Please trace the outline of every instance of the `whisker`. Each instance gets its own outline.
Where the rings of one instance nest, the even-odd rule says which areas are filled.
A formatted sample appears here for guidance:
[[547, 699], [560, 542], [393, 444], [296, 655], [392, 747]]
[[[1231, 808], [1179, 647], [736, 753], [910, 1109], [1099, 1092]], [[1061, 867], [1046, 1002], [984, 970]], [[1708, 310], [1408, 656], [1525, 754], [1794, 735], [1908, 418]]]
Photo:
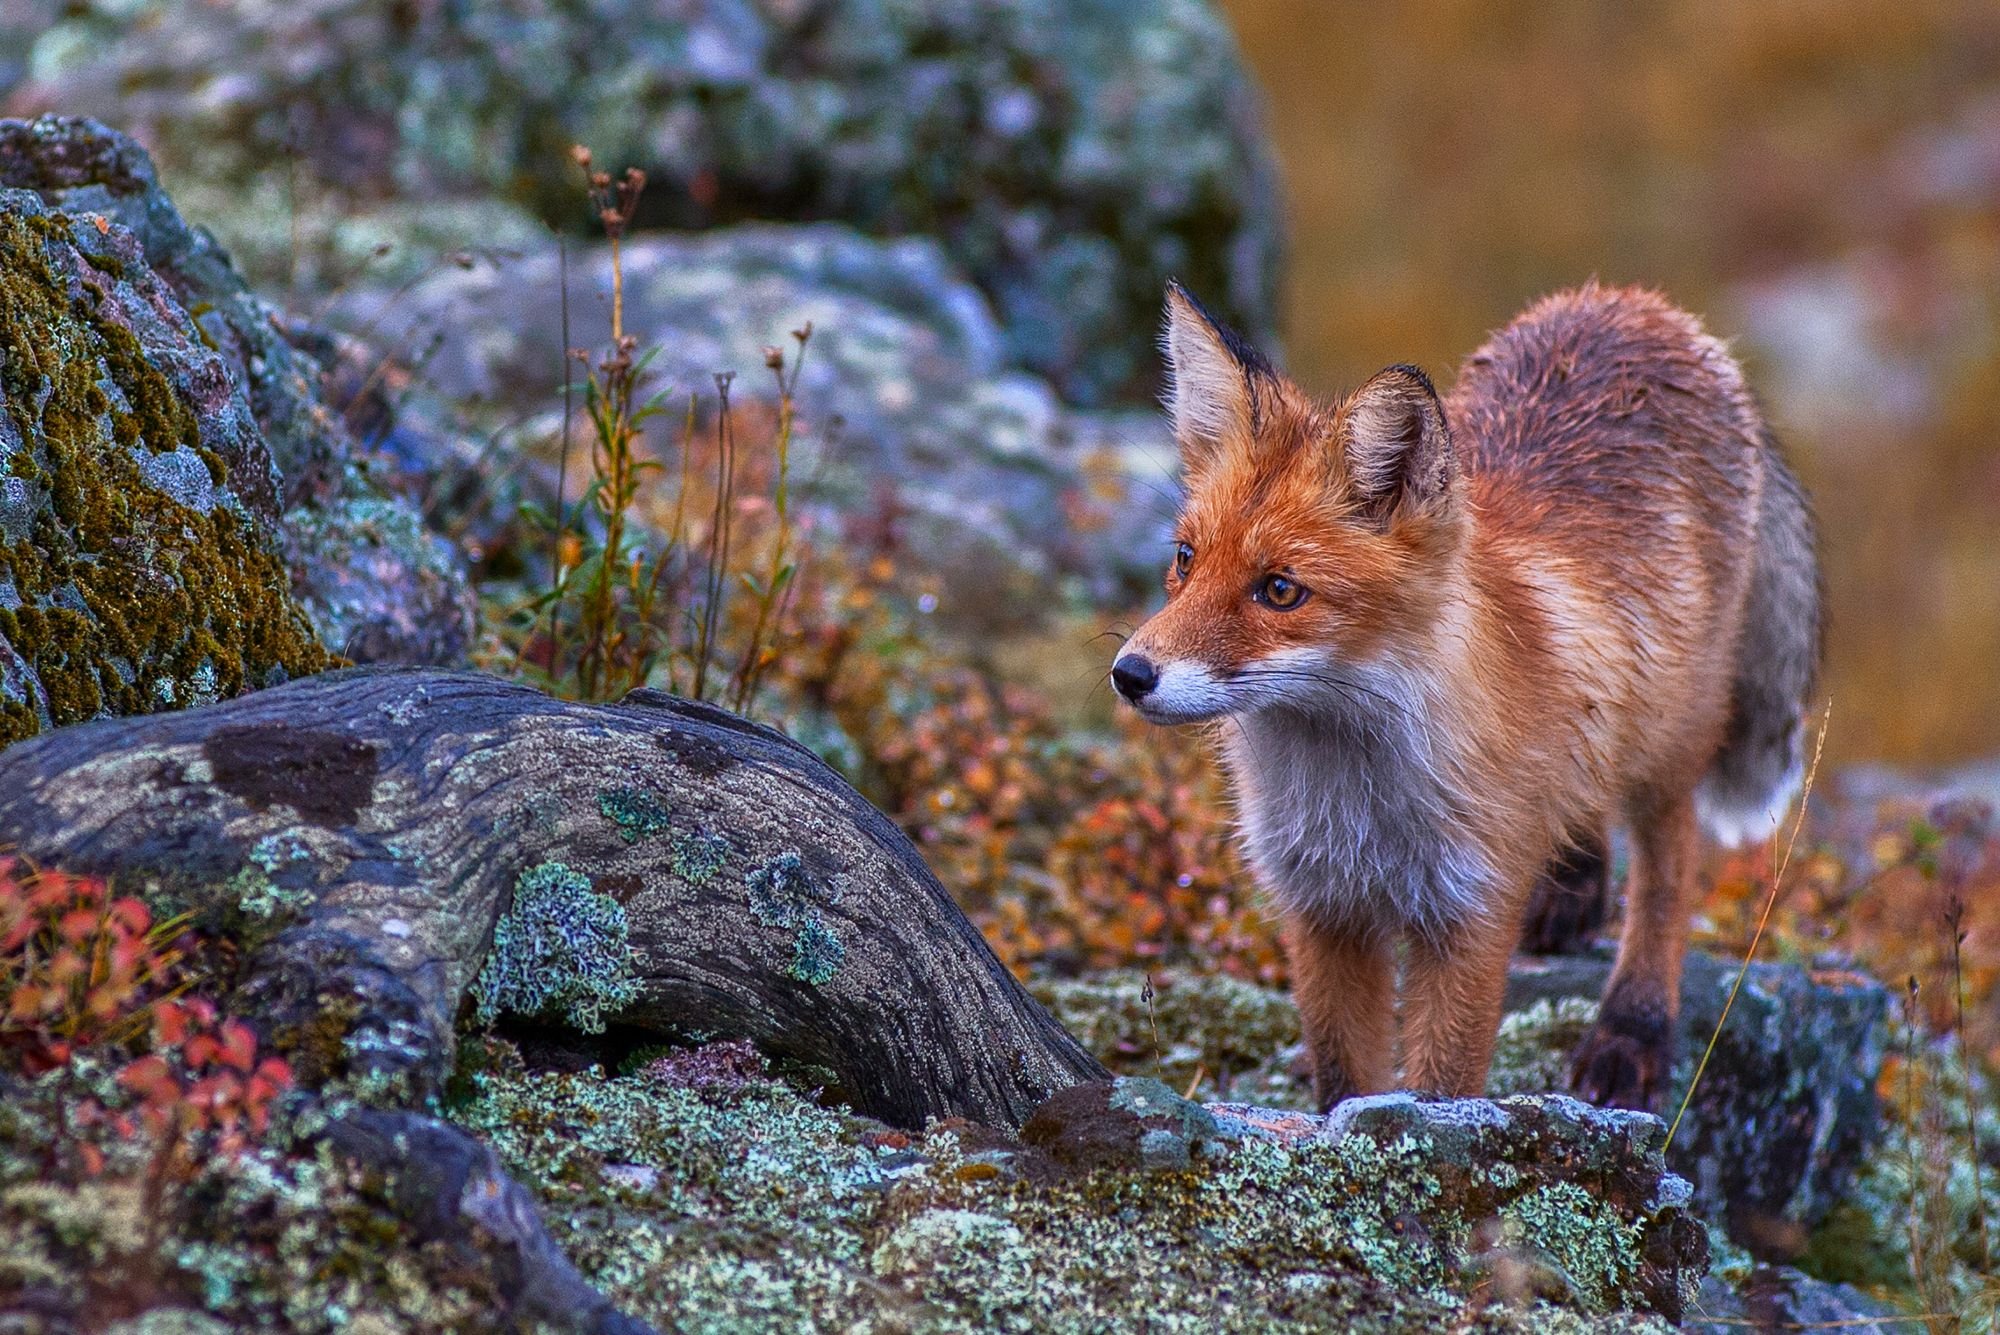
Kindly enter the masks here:
[[1370, 698], [1406, 718], [1415, 721], [1415, 715], [1400, 701], [1359, 683], [1302, 668], [1282, 667], [1253, 667], [1242, 675], [1241, 679], [1249, 682], [1290, 680], [1305, 681], [1337, 690], [1352, 699], [1363, 696]]

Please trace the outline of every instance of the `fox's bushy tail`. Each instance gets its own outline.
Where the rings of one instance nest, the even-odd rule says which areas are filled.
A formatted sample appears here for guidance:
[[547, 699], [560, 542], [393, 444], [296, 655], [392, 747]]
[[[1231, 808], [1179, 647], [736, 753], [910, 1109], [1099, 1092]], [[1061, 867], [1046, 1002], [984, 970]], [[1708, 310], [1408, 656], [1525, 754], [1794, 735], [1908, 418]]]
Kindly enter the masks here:
[[1736, 660], [1729, 728], [1722, 747], [1695, 794], [1702, 822], [1720, 842], [1737, 847], [1772, 836], [1799, 791], [1804, 775], [1805, 715], [1817, 683], [1823, 644], [1823, 595], [1814, 522], [1806, 495], [1768, 430], [1762, 433], [1763, 477], [1750, 588]]

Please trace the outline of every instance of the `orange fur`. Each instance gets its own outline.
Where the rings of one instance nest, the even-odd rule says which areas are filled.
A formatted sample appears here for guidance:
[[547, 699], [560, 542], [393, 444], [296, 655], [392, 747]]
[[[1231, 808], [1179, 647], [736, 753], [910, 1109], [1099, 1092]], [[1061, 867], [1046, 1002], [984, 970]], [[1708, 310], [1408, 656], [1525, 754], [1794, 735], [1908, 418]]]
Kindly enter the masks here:
[[[1541, 301], [1467, 360], [1452, 394], [1439, 401], [1418, 372], [1394, 367], [1336, 405], [1321, 404], [1258, 362], [1177, 290], [1170, 293], [1168, 343], [1188, 496], [1176, 530], [1189, 568], [1168, 572], [1168, 602], [1120, 652], [1119, 690], [1163, 723], [1217, 716], [1254, 867], [1287, 915], [1300, 1003], [1324, 1099], [1382, 1087], [1389, 1077], [1389, 942], [1409, 939], [1403, 991], [1406, 1081], [1467, 1095], [1484, 1087], [1509, 957], [1531, 885], [1570, 835], [1623, 819], [1635, 833], [1631, 901], [1602, 1020], [1578, 1057], [1577, 1084], [1601, 1100], [1646, 1104], [1664, 1076], [1658, 1053], [1675, 1012], [1694, 854], [1694, 792], [1724, 752], [1745, 666], [1739, 659], [1756, 561], [1812, 560], [1789, 549], [1760, 552], [1760, 504], [1782, 468], [1733, 359], [1695, 320], [1648, 291], [1590, 286]], [[1274, 574], [1308, 591], [1289, 611], [1259, 600]], [[1817, 646], [1817, 604], [1781, 614], [1811, 619], [1799, 633]], [[1388, 856], [1407, 844], [1414, 870]]]

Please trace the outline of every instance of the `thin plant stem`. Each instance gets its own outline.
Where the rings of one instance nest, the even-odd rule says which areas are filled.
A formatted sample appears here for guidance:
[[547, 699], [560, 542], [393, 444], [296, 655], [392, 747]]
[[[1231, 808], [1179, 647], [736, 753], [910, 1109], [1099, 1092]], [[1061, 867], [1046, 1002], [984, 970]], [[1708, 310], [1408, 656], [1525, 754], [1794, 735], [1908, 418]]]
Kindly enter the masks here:
[[1975, 1077], [1965, 1026], [1964, 984], [1961, 951], [1964, 935], [1962, 925], [1965, 906], [1963, 900], [1954, 896], [1948, 916], [1948, 924], [1952, 937], [1952, 965], [1956, 1014], [1956, 1035], [1962, 1071], [1966, 1082], [1965, 1099], [1966, 1127], [1970, 1153], [1969, 1162], [1973, 1179], [1973, 1201], [1979, 1230], [1982, 1274], [1992, 1272], [1992, 1256], [1988, 1222], [1982, 1183], [1982, 1163], [1973, 1086]]
[[1670, 1127], [1662, 1150], [1669, 1149], [1703, 1076], [1756, 953], [1771, 916], [1805, 819], [1808, 804], [1820, 762], [1831, 715], [1830, 700], [1823, 714], [1811, 764], [1806, 774], [1797, 810], [1782, 859], [1773, 870], [1770, 886], [1756, 928], [1708, 1042]]
[[560, 646], [561, 592], [563, 585], [562, 541], [567, 532], [566, 477], [570, 451], [573, 416], [573, 380], [567, 272], [567, 237], [558, 234], [561, 387], [563, 405], [559, 445], [559, 466], [552, 538], [549, 643], [549, 674], [552, 680], [560, 677]]

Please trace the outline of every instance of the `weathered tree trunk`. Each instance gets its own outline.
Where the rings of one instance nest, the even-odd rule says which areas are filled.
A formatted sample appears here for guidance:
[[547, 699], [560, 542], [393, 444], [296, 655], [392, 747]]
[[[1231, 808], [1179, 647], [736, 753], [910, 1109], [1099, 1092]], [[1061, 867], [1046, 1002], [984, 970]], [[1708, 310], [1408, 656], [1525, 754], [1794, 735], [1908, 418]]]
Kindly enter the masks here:
[[827, 1068], [858, 1109], [904, 1128], [951, 1115], [1014, 1128], [1050, 1092], [1105, 1073], [1012, 979], [900, 832], [805, 748], [726, 713], [645, 690], [609, 707], [571, 704], [486, 676], [418, 669], [331, 672], [204, 709], [65, 728], [0, 752], [0, 840], [38, 862], [182, 896], [245, 923], [246, 962], [237, 1002], [306, 1064], [403, 1079], [418, 1093], [435, 1089], [452, 1062], [456, 1018], [523, 872], [558, 861], [625, 906], [640, 992], [614, 1021], [674, 1038], [748, 1037], [768, 1052]]

